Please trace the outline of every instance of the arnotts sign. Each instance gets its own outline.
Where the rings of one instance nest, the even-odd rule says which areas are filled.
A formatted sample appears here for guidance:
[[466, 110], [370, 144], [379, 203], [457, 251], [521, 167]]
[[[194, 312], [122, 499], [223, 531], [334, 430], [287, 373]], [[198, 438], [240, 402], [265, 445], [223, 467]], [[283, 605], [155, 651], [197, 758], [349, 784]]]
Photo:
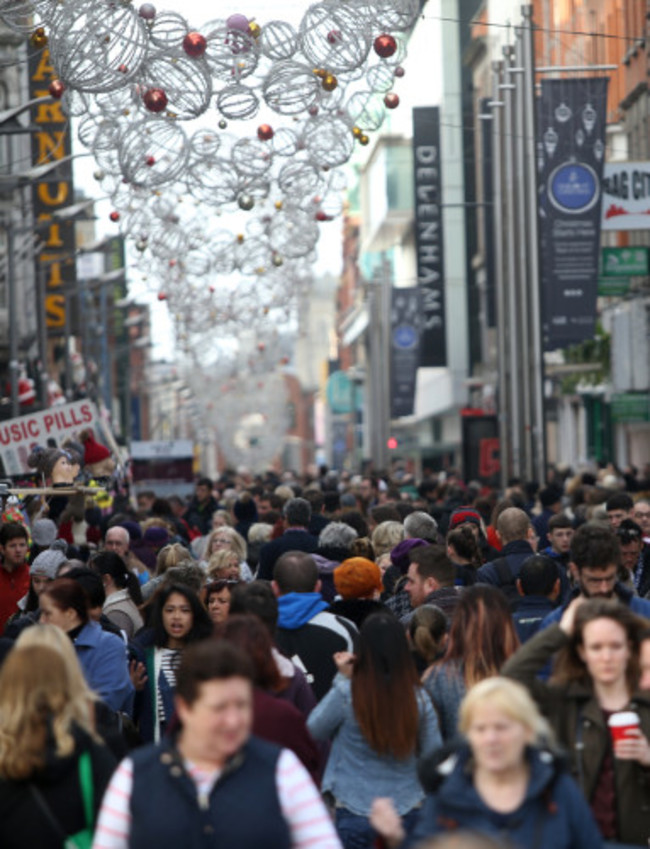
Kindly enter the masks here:
[[[55, 211], [74, 202], [71, 161], [66, 161], [55, 170], [34, 184], [32, 193], [35, 218], [40, 222], [49, 221], [44, 237], [46, 246], [36, 260], [37, 274], [45, 274], [45, 304], [46, 324], [50, 335], [59, 336], [64, 334], [66, 302], [63, 286], [73, 287], [76, 281], [74, 256], [75, 246], [74, 222], [56, 222], [51, 216]], [[60, 100], [36, 103], [33, 107], [31, 115], [32, 123], [36, 128], [32, 134], [32, 156], [34, 164], [38, 165], [62, 159], [71, 153], [71, 145], [69, 131], [69, 120], [64, 113]], [[48, 87], [55, 78], [55, 73], [50, 60], [49, 49], [31, 55], [29, 60], [31, 97], [35, 99], [49, 94]]]
[[27, 459], [34, 445], [46, 445], [48, 439], [54, 439], [57, 445], [80, 430], [94, 425], [98, 420], [97, 409], [92, 402], [84, 400], [13, 419], [0, 423], [0, 454], [6, 475], [13, 476], [31, 472], [27, 464]]

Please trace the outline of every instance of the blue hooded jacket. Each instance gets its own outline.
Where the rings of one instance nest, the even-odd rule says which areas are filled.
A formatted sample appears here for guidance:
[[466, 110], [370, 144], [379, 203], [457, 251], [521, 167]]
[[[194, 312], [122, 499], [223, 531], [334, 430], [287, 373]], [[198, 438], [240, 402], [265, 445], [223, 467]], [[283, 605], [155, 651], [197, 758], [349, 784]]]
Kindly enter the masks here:
[[328, 608], [328, 605], [317, 591], [309, 593], [288, 593], [278, 598], [278, 606], [279, 612], [278, 627], [290, 630], [295, 630], [303, 626], [319, 613]]

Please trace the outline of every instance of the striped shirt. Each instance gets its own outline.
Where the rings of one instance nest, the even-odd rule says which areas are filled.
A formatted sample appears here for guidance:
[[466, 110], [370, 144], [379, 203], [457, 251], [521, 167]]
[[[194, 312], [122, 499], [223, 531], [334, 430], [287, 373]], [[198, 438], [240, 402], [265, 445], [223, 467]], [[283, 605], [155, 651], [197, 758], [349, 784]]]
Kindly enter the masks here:
[[[276, 787], [281, 810], [290, 830], [292, 849], [343, 849], [331, 819], [311, 778], [293, 752], [283, 748], [277, 763], [276, 774]], [[121, 762], [113, 776], [103, 799], [93, 843], [92, 849], [128, 849], [131, 823], [130, 803], [133, 781], [133, 762], [129, 757]], [[185, 760], [186, 771], [196, 785], [198, 805], [205, 807], [211, 792], [220, 774], [220, 770], [206, 771]], [[237, 842], [234, 836], [233, 845]]]

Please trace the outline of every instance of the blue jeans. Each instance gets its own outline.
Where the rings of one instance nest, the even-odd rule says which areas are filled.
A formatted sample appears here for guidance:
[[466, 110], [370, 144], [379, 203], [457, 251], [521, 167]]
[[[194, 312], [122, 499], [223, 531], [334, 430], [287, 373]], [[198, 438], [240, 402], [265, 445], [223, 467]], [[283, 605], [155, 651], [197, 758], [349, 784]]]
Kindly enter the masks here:
[[[378, 835], [372, 827], [367, 817], [355, 814], [342, 807], [335, 807], [335, 823], [338, 834], [344, 849], [374, 849]], [[420, 809], [416, 808], [402, 816], [402, 824], [408, 835], [412, 831], [417, 821]]]

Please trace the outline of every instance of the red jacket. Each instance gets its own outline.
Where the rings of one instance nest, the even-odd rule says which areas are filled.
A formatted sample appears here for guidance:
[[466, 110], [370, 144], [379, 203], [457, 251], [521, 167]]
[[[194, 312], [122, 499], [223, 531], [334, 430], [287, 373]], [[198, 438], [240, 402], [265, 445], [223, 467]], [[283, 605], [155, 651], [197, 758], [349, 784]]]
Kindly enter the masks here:
[[30, 584], [29, 564], [25, 563], [11, 572], [7, 571], [4, 566], [0, 566], [0, 633], [3, 633], [8, 619], [19, 610], [18, 601], [27, 594]]

